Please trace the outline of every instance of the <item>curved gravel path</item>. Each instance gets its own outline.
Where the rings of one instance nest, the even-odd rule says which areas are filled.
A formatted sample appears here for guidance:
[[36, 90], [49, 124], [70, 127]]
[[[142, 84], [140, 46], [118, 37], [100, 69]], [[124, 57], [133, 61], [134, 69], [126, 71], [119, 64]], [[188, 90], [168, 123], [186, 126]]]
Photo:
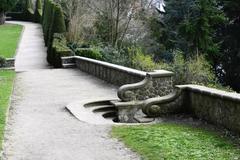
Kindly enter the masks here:
[[48, 67], [45, 60], [46, 54], [46, 49], [44, 45], [41, 26], [37, 24], [24, 22], [10, 22], [20, 24], [25, 26], [25, 30], [19, 47], [16, 59], [16, 69], [17, 73], [14, 92], [12, 98], [12, 103], [10, 109], [8, 122], [5, 134], [5, 139], [2, 159], [5, 160], [131, 160], [140, 159], [137, 155], [126, 148], [118, 141], [110, 137], [109, 133], [111, 129], [111, 125], [93, 125], [79, 121], [65, 110], [65, 106], [70, 102], [83, 99], [84, 100], [96, 98], [108, 99], [116, 98], [116, 88], [102, 81], [80, 71], [75, 69], [52, 69]]

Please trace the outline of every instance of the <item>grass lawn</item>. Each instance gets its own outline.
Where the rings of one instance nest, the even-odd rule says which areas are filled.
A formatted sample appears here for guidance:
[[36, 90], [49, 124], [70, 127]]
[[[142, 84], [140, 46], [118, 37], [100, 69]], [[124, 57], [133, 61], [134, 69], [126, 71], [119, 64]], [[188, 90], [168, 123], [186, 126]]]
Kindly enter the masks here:
[[140, 154], [144, 159], [149, 160], [214, 160], [240, 160], [240, 149], [229, 140], [220, 136], [220, 135], [214, 132], [205, 130], [205, 129], [194, 128], [190, 126], [177, 124], [158, 124], [156, 125], [127, 126], [117, 126], [113, 127], [112, 133], [113, 137], [119, 138], [121, 140], [129, 147], [134, 151]]
[[23, 27], [19, 25], [5, 24], [4, 25], [0, 25], [0, 56], [7, 58], [13, 58], [15, 55], [16, 50], [18, 45], [18, 43], [22, 30]]
[[15, 72], [13, 71], [0, 70], [0, 150], [2, 146], [1, 146], [3, 138], [5, 125], [6, 113], [8, 109], [9, 103], [10, 98], [13, 86], [14, 79], [15, 75]]

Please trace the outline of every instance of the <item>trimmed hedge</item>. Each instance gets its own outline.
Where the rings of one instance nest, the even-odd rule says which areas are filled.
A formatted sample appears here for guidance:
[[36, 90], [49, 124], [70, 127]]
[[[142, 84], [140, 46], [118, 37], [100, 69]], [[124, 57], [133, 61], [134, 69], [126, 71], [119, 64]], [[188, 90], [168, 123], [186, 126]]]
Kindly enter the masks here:
[[61, 57], [67, 56], [71, 56], [73, 55], [71, 50], [67, 47], [67, 41], [64, 35], [64, 34], [55, 33], [53, 37], [52, 47], [50, 49], [52, 50], [49, 50], [47, 58], [48, 62], [54, 66], [56, 68], [62, 68]]
[[35, 18], [35, 22], [40, 23], [41, 23], [42, 17], [42, 11], [43, 13], [42, 8], [42, 0], [36, 0], [36, 5], [34, 15]]
[[42, 22], [43, 31], [44, 35], [45, 45], [48, 46], [49, 30], [54, 17], [53, 18], [54, 10], [54, 5], [52, 1], [53, 0], [45, 0], [44, 3], [44, 10]]
[[51, 45], [53, 38], [54, 33], [62, 33], [66, 32], [66, 28], [64, 19], [64, 15], [61, 6], [57, 4], [51, 0], [45, 0], [44, 3], [44, 7], [43, 12], [44, 10], [42, 23], [43, 27], [44, 37], [46, 46], [51, 47]]
[[77, 48], [75, 52], [75, 53], [77, 56], [81, 56], [94, 59], [101, 60], [103, 59], [102, 55], [98, 49], [92, 48]]
[[32, 0], [26, 0], [26, 6], [24, 7], [26, 7], [24, 11], [24, 15], [25, 19], [29, 21], [33, 21], [34, 19], [34, 9]]
[[53, 37], [54, 33], [64, 33], [66, 32], [66, 28], [64, 18], [63, 12], [61, 6], [57, 4], [58, 5], [54, 5], [54, 12], [52, 16], [53, 16], [52, 19], [52, 24], [51, 22], [48, 34], [48, 47], [51, 47], [52, 44], [51, 44], [53, 40]]
[[67, 32], [66, 31], [66, 28], [64, 16], [63, 11], [60, 5], [56, 3], [51, 0], [45, 0], [44, 3], [42, 23], [44, 35], [45, 44], [48, 48], [47, 53], [47, 62], [57, 68], [62, 67], [61, 61], [61, 57], [63, 56], [67, 56], [71, 55], [71, 51], [67, 46], [67, 42], [65, 37], [63, 33]]

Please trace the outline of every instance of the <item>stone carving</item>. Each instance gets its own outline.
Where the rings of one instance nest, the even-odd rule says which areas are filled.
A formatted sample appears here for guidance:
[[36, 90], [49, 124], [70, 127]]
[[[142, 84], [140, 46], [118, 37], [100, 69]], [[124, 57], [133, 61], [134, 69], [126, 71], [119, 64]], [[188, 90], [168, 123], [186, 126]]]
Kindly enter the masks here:
[[181, 89], [175, 88], [175, 91], [170, 94], [167, 95], [162, 97], [157, 97], [149, 99], [144, 101], [142, 108], [143, 113], [150, 117], [158, 117], [164, 115], [166, 115], [172, 113], [176, 113], [180, 111], [183, 103], [183, 98]]
[[158, 73], [152, 72], [154, 73], [147, 73], [145, 79], [142, 81], [137, 83], [124, 85], [118, 89], [118, 96], [121, 100], [125, 102], [132, 101], [141, 101], [152, 98], [160, 96], [164, 96], [169, 94], [174, 91], [173, 90], [172, 77], [170, 73], [166, 74]]

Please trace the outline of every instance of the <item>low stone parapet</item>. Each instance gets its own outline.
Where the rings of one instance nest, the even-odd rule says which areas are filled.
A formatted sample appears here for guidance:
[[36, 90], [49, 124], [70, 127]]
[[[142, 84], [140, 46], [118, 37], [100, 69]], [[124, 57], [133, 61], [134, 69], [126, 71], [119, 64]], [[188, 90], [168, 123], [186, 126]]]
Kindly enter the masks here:
[[[71, 57], [62, 57], [62, 62], [63, 66], [67, 68], [68, 64], [74, 65], [82, 71], [86, 72], [103, 80], [107, 81], [107, 82], [118, 86], [122, 86], [128, 84], [132, 84], [137, 83], [143, 80], [147, 77], [147, 73], [149, 75], [151, 75], [151, 80], [148, 81], [148, 86], [151, 85], [151, 90], [146, 90], [149, 92], [149, 96], [155, 89], [154, 88], [158, 86], [164, 85], [166, 87], [165, 90], [170, 90], [173, 88], [172, 79], [173, 73], [168, 71], [160, 70], [153, 72], [149, 73], [130, 68], [101, 61], [83, 57], [77, 56], [73, 56]], [[140, 93], [139, 96], [137, 97], [140, 97]], [[159, 81], [161, 82], [156, 82]]]
[[185, 104], [185, 106], [188, 111], [189, 112], [193, 114], [200, 119], [202, 119], [219, 126], [222, 126], [226, 128], [235, 132], [240, 133], [240, 94], [227, 92], [202, 86], [196, 85], [183, 85], [177, 87], [181, 88], [186, 94], [185, 93], [186, 100], [188, 100]]

